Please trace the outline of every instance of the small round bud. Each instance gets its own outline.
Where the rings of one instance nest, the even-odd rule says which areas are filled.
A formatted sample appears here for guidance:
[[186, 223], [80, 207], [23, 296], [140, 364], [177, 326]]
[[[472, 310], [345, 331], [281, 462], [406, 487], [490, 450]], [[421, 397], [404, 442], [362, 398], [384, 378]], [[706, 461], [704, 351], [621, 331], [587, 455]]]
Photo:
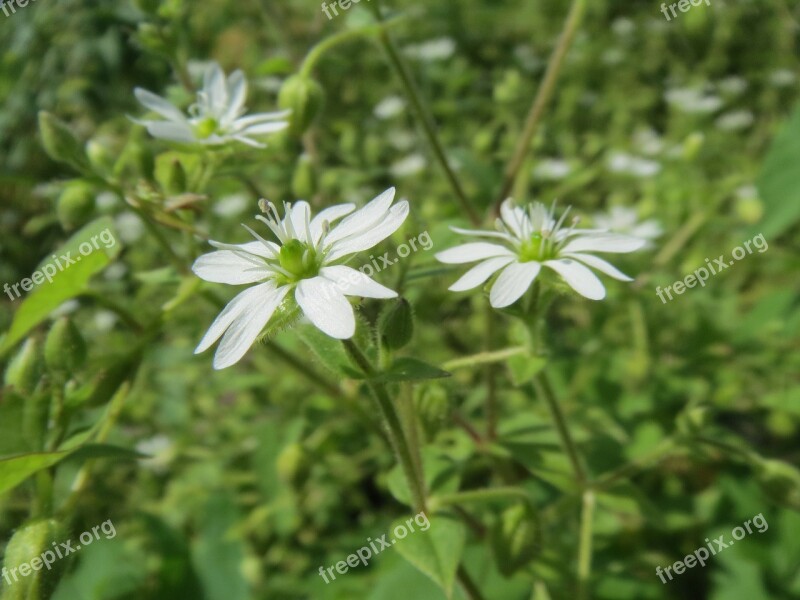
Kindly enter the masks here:
[[46, 337], [44, 355], [47, 368], [55, 372], [64, 372], [71, 374], [82, 367], [85, 362], [87, 353], [86, 343], [74, 323], [68, 317], [62, 317], [54, 323]]
[[108, 174], [112, 172], [115, 160], [114, 156], [108, 147], [96, 140], [90, 140], [86, 145], [86, 153], [90, 164], [94, 171], [102, 175]]
[[294, 135], [300, 135], [308, 129], [321, 110], [324, 99], [324, 91], [320, 84], [309, 77], [297, 74], [290, 77], [285, 81], [279, 93], [278, 100], [279, 106], [283, 109], [292, 111], [289, 117], [289, 131]]
[[4, 380], [5, 385], [13, 387], [19, 392], [23, 394], [32, 394], [39, 380], [40, 372], [40, 367], [39, 344], [35, 338], [28, 338], [19, 351], [12, 359], [9, 363], [6, 369]]
[[68, 231], [76, 228], [84, 224], [89, 221], [93, 213], [95, 206], [95, 195], [92, 186], [82, 181], [77, 181], [67, 185], [59, 197], [57, 202], [56, 211], [59, 221], [63, 228]]
[[21, 564], [29, 564], [37, 557], [42, 564], [40, 569], [32, 569], [29, 574], [14, 581], [13, 585], [4, 586], [3, 600], [46, 600], [50, 598], [63, 573], [68, 561], [60, 557], [56, 550], [57, 546], [68, 539], [68, 532], [56, 519], [36, 519], [20, 527], [11, 538], [5, 550], [4, 571], [18, 570]]

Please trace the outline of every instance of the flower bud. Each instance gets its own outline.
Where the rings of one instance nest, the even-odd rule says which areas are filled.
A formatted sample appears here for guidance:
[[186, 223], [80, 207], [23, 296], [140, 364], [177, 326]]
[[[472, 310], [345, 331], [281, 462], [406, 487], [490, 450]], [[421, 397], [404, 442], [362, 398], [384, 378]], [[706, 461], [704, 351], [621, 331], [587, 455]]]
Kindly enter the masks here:
[[[4, 564], [6, 577], [12, 577], [11, 573], [19, 573], [11, 585], [4, 586], [3, 600], [47, 600], [51, 597], [61, 577], [67, 562], [57, 550], [58, 545], [69, 537], [63, 526], [54, 519], [38, 519], [29, 522], [18, 529], [6, 546]], [[22, 577], [19, 567], [27, 564], [29, 573]]]
[[68, 317], [63, 317], [54, 323], [46, 338], [44, 354], [47, 367], [54, 372], [60, 371], [71, 374], [82, 367], [85, 362], [87, 351], [86, 344], [78, 329]]
[[94, 171], [102, 175], [111, 174], [115, 160], [114, 156], [108, 148], [97, 140], [90, 140], [86, 145], [86, 153], [90, 164]]
[[490, 538], [498, 568], [503, 575], [508, 577], [531, 562], [539, 554], [541, 530], [538, 519], [532, 508], [525, 504], [519, 504], [509, 508], [503, 512], [491, 531]]
[[278, 104], [283, 109], [292, 111], [289, 117], [289, 131], [293, 134], [298, 136], [306, 131], [320, 112], [324, 99], [324, 91], [320, 84], [309, 77], [297, 74], [290, 77], [285, 81], [279, 93]]
[[300, 444], [292, 443], [285, 447], [279, 454], [276, 460], [277, 473], [280, 479], [285, 482], [294, 485], [299, 485], [308, 476], [311, 465], [306, 451]]
[[414, 323], [413, 309], [407, 300], [401, 297], [396, 300], [393, 304], [384, 309], [380, 316], [378, 326], [382, 342], [385, 347], [391, 350], [397, 350], [409, 343], [413, 335]]
[[309, 155], [303, 154], [298, 160], [292, 179], [292, 193], [295, 198], [305, 198], [309, 199], [313, 196], [317, 189], [317, 179], [315, 170]]
[[39, 127], [43, 145], [48, 155], [56, 161], [63, 162], [71, 165], [79, 170], [83, 170], [88, 166], [81, 144], [66, 124], [47, 111], [39, 111]]
[[56, 210], [59, 221], [65, 230], [72, 230], [86, 223], [91, 217], [93, 213], [95, 205], [95, 197], [93, 188], [81, 180], [67, 185], [59, 197], [57, 203]]
[[4, 380], [5, 385], [13, 387], [19, 392], [23, 394], [31, 394], [39, 381], [40, 370], [39, 357], [39, 345], [35, 338], [28, 338], [18, 353], [12, 359], [7, 367]]
[[765, 459], [759, 461], [757, 465], [757, 480], [765, 494], [772, 500], [779, 504], [800, 511], [800, 471], [791, 465], [779, 460]]

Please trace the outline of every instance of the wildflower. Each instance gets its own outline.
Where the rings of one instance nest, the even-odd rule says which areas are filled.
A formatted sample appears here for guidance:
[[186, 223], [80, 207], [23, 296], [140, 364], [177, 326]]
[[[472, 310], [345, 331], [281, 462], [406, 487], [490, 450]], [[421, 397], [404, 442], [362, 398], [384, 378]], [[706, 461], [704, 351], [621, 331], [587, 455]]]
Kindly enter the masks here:
[[557, 222], [554, 217], [555, 203], [549, 212], [542, 203], [534, 202], [525, 209], [518, 207], [509, 199], [501, 205], [501, 217], [496, 222], [497, 231], [475, 231], [452, 228], [458, 233], [501, 240], [502, 244], [486, 242], [473, 242], [451, 248], [435, 255], [442, 263], [457, 264], [482, 261], [449, 287], [450, 291], [464, 291], [478, 287], [500, 270], [499, 275], [492, 284], [489, 297], [491, 305], [496, 308], [507, 307], [517, 301], [535, 281], [543, 265], [554, 271], [572, 288], [587, 299], [598, 300], [605, 298], [605, 287], [587, 266], [621, 281], [632, 281], [629, 277], [604, 260], [587, 253], [598, 252], [625, 253], [635, 251], [643, 246], [645, 240], [596, 230], [576, 229], [577, 219], [567, 228], [563, 227], [569, 208], [565, 211]]
[[289, 115], [289, 111], [266, 113], [260, 113], [244, 116], [247, 91], [247, 81], [239, 69], [226, 77], [219, 64], [211, 63], [205, 70], [202, 89], [197, 92], [197, 100], [188, 110], [188, 116], [165, 99], [142, 88], [136, 88], [134, 93], [139, 102], [166, 120], [134, 120], [145, 127], [153, 137], [176, 142], [209, 145], [220, 145], [232, 141], [237, 141], [253, 147], [262, 148], [266, 146], [251, 138], [284, 130], [289, 125], [285, 119]]
[[647, 248], [652, 247], [652, 241], [661, 236], [663, 232], [661, 225], [655, 220], [639, 221], [637, 211], [631, 207], [613, 206], [605, 213], [599, 213], [594, 216], [594, 223], [597, 228], [606, 231], [628, 235], [642, 239], [646, 242], [642, 247]]
[[[210, 242], [220, 250], [199, 257], [193, 266], [194, 273], [206, 281], [231, 285], [256, 284], [237, 295], [214, 321], [194, 353], [203, 352], [222, 337], [213, 362], [215, 369], [221, 369], [237, 363], [257, 338], [277, 310], [300, 309], [314, 326], [333, 338], [346, 339], [355, 335], [355, 319], [353, 309], [346, 296], [373, 298], [395, 298], [397, 294], [358, 271], [342, 264], [348, 256], [373, 247], [396, 231], [408, 216], [408, 202], [404, 200], [392, 205], [396, 189], [390, 188], [355, 213], [355, 204], [341, 204], [325, 209], [312, 219], [310, 207], [305, 201], [284, 204], [285, 217], [281, 219], [274, 204], [262, 200], [260, 206], [265, 214], [255, 217], [268, 226], [279, 242], [268, 241], [245, 225], [256, 241], [238, 245]], [[329, 224], [346, 217], [334, 227]]]

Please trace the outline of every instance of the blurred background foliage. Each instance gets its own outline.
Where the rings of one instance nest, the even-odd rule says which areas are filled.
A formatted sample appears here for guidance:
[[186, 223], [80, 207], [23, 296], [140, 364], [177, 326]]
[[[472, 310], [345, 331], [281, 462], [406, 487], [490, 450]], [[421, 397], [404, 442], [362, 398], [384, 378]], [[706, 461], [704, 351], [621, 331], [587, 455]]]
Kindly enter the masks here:
[[[600, 474], [648, 456], [677, 434], [692, 435], [659, 461], [597, 494], [593, 597], [606, 600], [688, 598], [751, 600], [800, 598], [800, 476], [796, 470], [800, 416], [800, 259], [800, 115], [796, 115], [798, 8], [784, 0], [714, 0], [666, 22], [656, 2], [592, 1], [513, 196], [571, 205], [584, 219], [613, 206], [634, 207], [641, 219], [657, 219], [665, 232], [652, 249], [621, 261], [620, 268], [639, 277], [632, 286], [610, 285], [608, 302], [557, 301], [547, 327], [554, 379], [591, 472]], [[72, 458], [60, 465], [54, 482], [57, 505], [69, 500], [71, 530], [76, 534], [111, 518], [119, 535], [81, 550], [52, 597], [60, 600], [158, 598], [252, 599], [441, 599], [432, 582], [390, 550], [327, 586], [317, 574], [379, 535], [406, 509], [394, 498], [392, 460], [369, 406], [354, 382], [339, 382], [287, 331], [276, 341], [301, 356], [328, 382], [318, 385], [289, 368], [271, 348], [254, 348], [236, 368], [212, 373], [209, 356], [191, 352], [217, 311], [206, 290], [190, 289], [118, 193], [49, 159], [37, 134], [37, 111], [46, 109], [65, 121], [80, 138], [123, 163], [124, 176], [149, 189], [161, 184], [158, 165], [173, 158], [129, 119], [142, 113], [131, 92], [138, 85], [185, 104], [204, 61], [217, 60], [228, 70], [241, 67], [251, 80], [249, 108], [272, 111], [282, 80], [296, 71], [309, 48], [326, 36], [370, 22], [370, 12], [360, 5], [329, 21], [316, 2], [246, 0], [102, 2], [87, 0], [39, 0], [0, 20], [0, 98], [0, 282], [18, 282], [92, 217], [112, 218], [122, 250], [92, 282], [92, 292], [58, 309], [76, 322], [88, 347], [87, 363], [69, 376], [81, 385], [98, 377], [115, 383], [73, 418], [72, 433], [103, 421], [115, 391], [125, 404], [106, 441], [151, 456], [148, 460], [98, 460], [77, 497], [69, 489], [82, 463]], [[324, 111], [302, 144], [286, 136], [218, 175], [191, 218], [214, 239], [245, 241], [239, 223], [250, 221], [260, 195], [279, 202], [305, 195], [318, 207], [341, 201], [365, 201], [392, 184], [412, 203], [412, 216], [386, 249], [427, 229], [435, 246], [376, 278], [401, 289], [415, 306], [417, 323], [411, 354], [438, 365], [484, 349], [486, 300], [445, 292], [456, 274], [439, 269], [432, 254], [457, 240], [447, 227], [465, 222], [413, 119], [401, 88], [376, 44], [359, 38], [327, 52], [314, 71], [326, 94]], [[405, 16], [392, 29], [439, 124], [439, 133], [471, 200], [482, 211], [490, 207], [567, 9], [561, 0], [470, 0], [425, 2], [393, 0], [386, 9]], [[515, 386], [515, 370], [498, 369], [500, 413], [498, 440], [484, 440], [484, 371], [455, 369], [452, 379], [415, 389], [427, 435], [426, 464], [444, 491], [502, 484], [523, 486], [535, 500], [542, 529], [538, 557], [509, 579], [500, 575], [487, 533], [503, 507], [471, 507], [465, 563], [489, 599], [541, 599], [531, 582], [544, 581], [552, 598], [570, 598], [579, 501], [562, 481], [566, 466], [542, 403]], [[654, 572], [761, 512], [770, 527], [663, 586]], [[699, 287], [663, 305], [654, 292], [757, 235], [763, 232], [770, 250], [753, 254]], [[0, 540], [7, 540], [26, 518], [33, 485], [29, 482], [0, 497]], [[525, 333], [498, 317], [491, 343], [495, 349], [522, 343]], [[0, 401], [0, 434], [8, 442], [17, 426], [10, 386]], [[0, 330], [7, 330], [20, 303], [1, 296]], [[64, 190], [80, 185], [86, 194], [77, 211], [65, 207]], [[43, 322], [28, 337], [42, 344], [50, 324]], [[184, 292], [174, 311], [160, 309]], [[362, 312], [373, 319], [377, 308], [367, 303]]]

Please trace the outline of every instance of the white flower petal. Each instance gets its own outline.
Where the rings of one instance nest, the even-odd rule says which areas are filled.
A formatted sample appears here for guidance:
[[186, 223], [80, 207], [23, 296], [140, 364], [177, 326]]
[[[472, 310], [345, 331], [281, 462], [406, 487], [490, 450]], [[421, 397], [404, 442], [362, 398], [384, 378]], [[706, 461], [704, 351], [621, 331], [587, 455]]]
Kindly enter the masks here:
[[140, 123], [145, 125], [149, 133], [154, 137], [171, 141], [186, 143], [190, 143], [196, 141], [194, 134], [190, 126], [182, 122], [158, 121], [144, 121]]
[[329, 253], [325, 256], [329, 262], [350, 254], [371, 248], [390, 236], [403, 224], [409, 213], [409, 205], [407, 201], [403, 200], [390, 208], [388, 213], [383, 220], [362, 231], [356, 233], [330, 246]]
[[237, 128], [246, 128], [251, 126], [257, 124], [269, 121], [284, 120], [290, 116], [291, 112], [290, 110], [285, 110], [283, 111], [278, 111], [266, 113], [257, 113], [237, 119], [234, 123]]
[[203, 90], [207, 95], [209, 104], [212, 111], [217, 115], [222, 116], [223, 112], [228, 104], [228, 96], [227, 85], [224, 73], [221, 68], [216, 62], [209, 66], [204, 75], [204, 81]]
[[249, 304], [239, 313], [225, 333], [216, 351], [213, 363], [213, 368], [218, 370], [231, 366], [240, 360], [260, 334], [289, 290], [289, 286], [283, 286], [280, 288], [266, 291], [256, 301]]
[[236, 70], [228, 76], [227, 83], [229, 100], [229, 104], [223, 117], [223, 121], [229, 123], [235, 120], [243, 110], [247, 92], [247, 82], [242, 70]]
[[271, 270], [266, 268], [266, 265], [262, 259], [256, 256], [239, 253], [228, 250], [221, 250], [200, 256], [192, 266], [192, 271], [200, 278], [210, 282], [234, 285], [253, 283], [262, 281], [275, 273]]
[[473, 242], [450, 248], [436, 254], [435, 258], [441, 262], [449, 264], [461, 264], [501, 256], [515, 256], [513, 252], [506, 247], [495, 244], [484, 242]]
[[363, 207], [346, 218], [334, 228], [326, 238], [326, 244], [331, 244], [337, 241], [370, 228], [379, 221], [384, 218], [390, 207], [394, 198], [395, 192], [395, 188], [391, 187], [379, 195]]
[[534, 261], [522, 263], [514, 263], [505, 268], [500, 274], [490, 290], [490, 305], [496, 308], [501, 308], [509, 306], [518, 300], [528, 289], [540, 272], [541, 264]]
[[503, 267], [514, 261], [514, 257], [499, 257], [492, 258], [480, 263], [469, 270], [459, 279], [447, 289], [451, 291], [458, 292], [472, 289], [482, 284], [488, 279], [497, 271]]
[[345, 203], [347, 204], [336, 205], [320, 211], [312, 220], [310, 224], [310, 229], [315, 244], [318, 243], [323, 232], [323, 223], [326, 222], [330, 225], [333, 222], [351, 213], [357, 206], [352, 203]]
[[574, 238], [562, 249], [562, 253], [587, 252], [595, 252], [626, 253], [635, 251], [639, 249], [645, 244], [645, 240], [630, 236], [615, 234], [594, 234]]
[[574, 260], [568, 259], [547, 260], [544, 264], [556, 272], [577, 292], [581, 295], [592, 300], [602, 300], [605, 296], [605, 289], [602, 283], [592, 271], [582, 264]]
[[234, 320], [249, 308], [257, 306], [276, 289], [274, 282], [269, 281], [262, 284], [248, 288], [233, 298], [220, 313], [213, 322], [195, 350], [195, 354], [203, 352], [216, 342], [228, 328]]
[[323, 267], [320, 271], [321, 275], [332, 282], [334, 287], [338, 289], [339, 293], [351, 296], [358, 296], [368, 298], [378, 298], [385, 299], [397, 297], [397, 293], [389, 288], [382, 285], [376, 282], [361, 272], [352, 268], [342, 265], [337, 266]]
[[300, 281], [295, 292], [295, 297], [300, 307], [312, 323], [324, 333], [336, 339], [347, 339], [353, 336], [355, 332], [355, 318], [352, 306], [342, 293], [335, 292], [335, 286], [331, 286], [330, 282], [321, 276]]
[[516, 236], [521, 237], [524, 235], [524, 221], [527, 217], [522, 209], [514, 205], [514, 202], [510, 199], [506, 199], [501, 205], [500, 213], [503, 220], [508, 227]]
[[566, 257], [575, 259], [615, 279], [628, 282], [633, 281], [633, 279], [620, 271], [611, 264], [601, 258], [586, 254], [574, 253], [567, 253]]
[[140, 103], [150, 110], [169, 120], [182, 122], [186, 120], [182, 112], [167, 100], [147, 90], [137, 87], [134, 91], [135, 96]]
[[258, 240], [237, 245], [218, 242], [209, 239], [210, 244], [215, 247], [224, 250], [230, 250], [236, 252], [244, 252], [264, 258], [274, 258], [279, 254], [280, 248], [277, 244], [264, 240], [263, 242]]
[[306, 201], [301, 200], [291, 204], [291, 208], [287, 213], [284, 220], [289, 222], [295, 234], [295, 238], [303, 242], [308, 243], [309, 224], [311, 211], [310, 206]]
[[513, 243], [515, 242], [515, 238], [505, 233], [496, 231], [473, 230], [456, 227], [449, 227], [452, 231], [460, 234], [481, 237], [487, 237], [501, 239]]
[[263, 123], [252, 125], [240, 130], [241, 135], [262, 135], [277, 132], [286, 129], [289, 124], [287, 121], [275, 121], [273, 122]]

